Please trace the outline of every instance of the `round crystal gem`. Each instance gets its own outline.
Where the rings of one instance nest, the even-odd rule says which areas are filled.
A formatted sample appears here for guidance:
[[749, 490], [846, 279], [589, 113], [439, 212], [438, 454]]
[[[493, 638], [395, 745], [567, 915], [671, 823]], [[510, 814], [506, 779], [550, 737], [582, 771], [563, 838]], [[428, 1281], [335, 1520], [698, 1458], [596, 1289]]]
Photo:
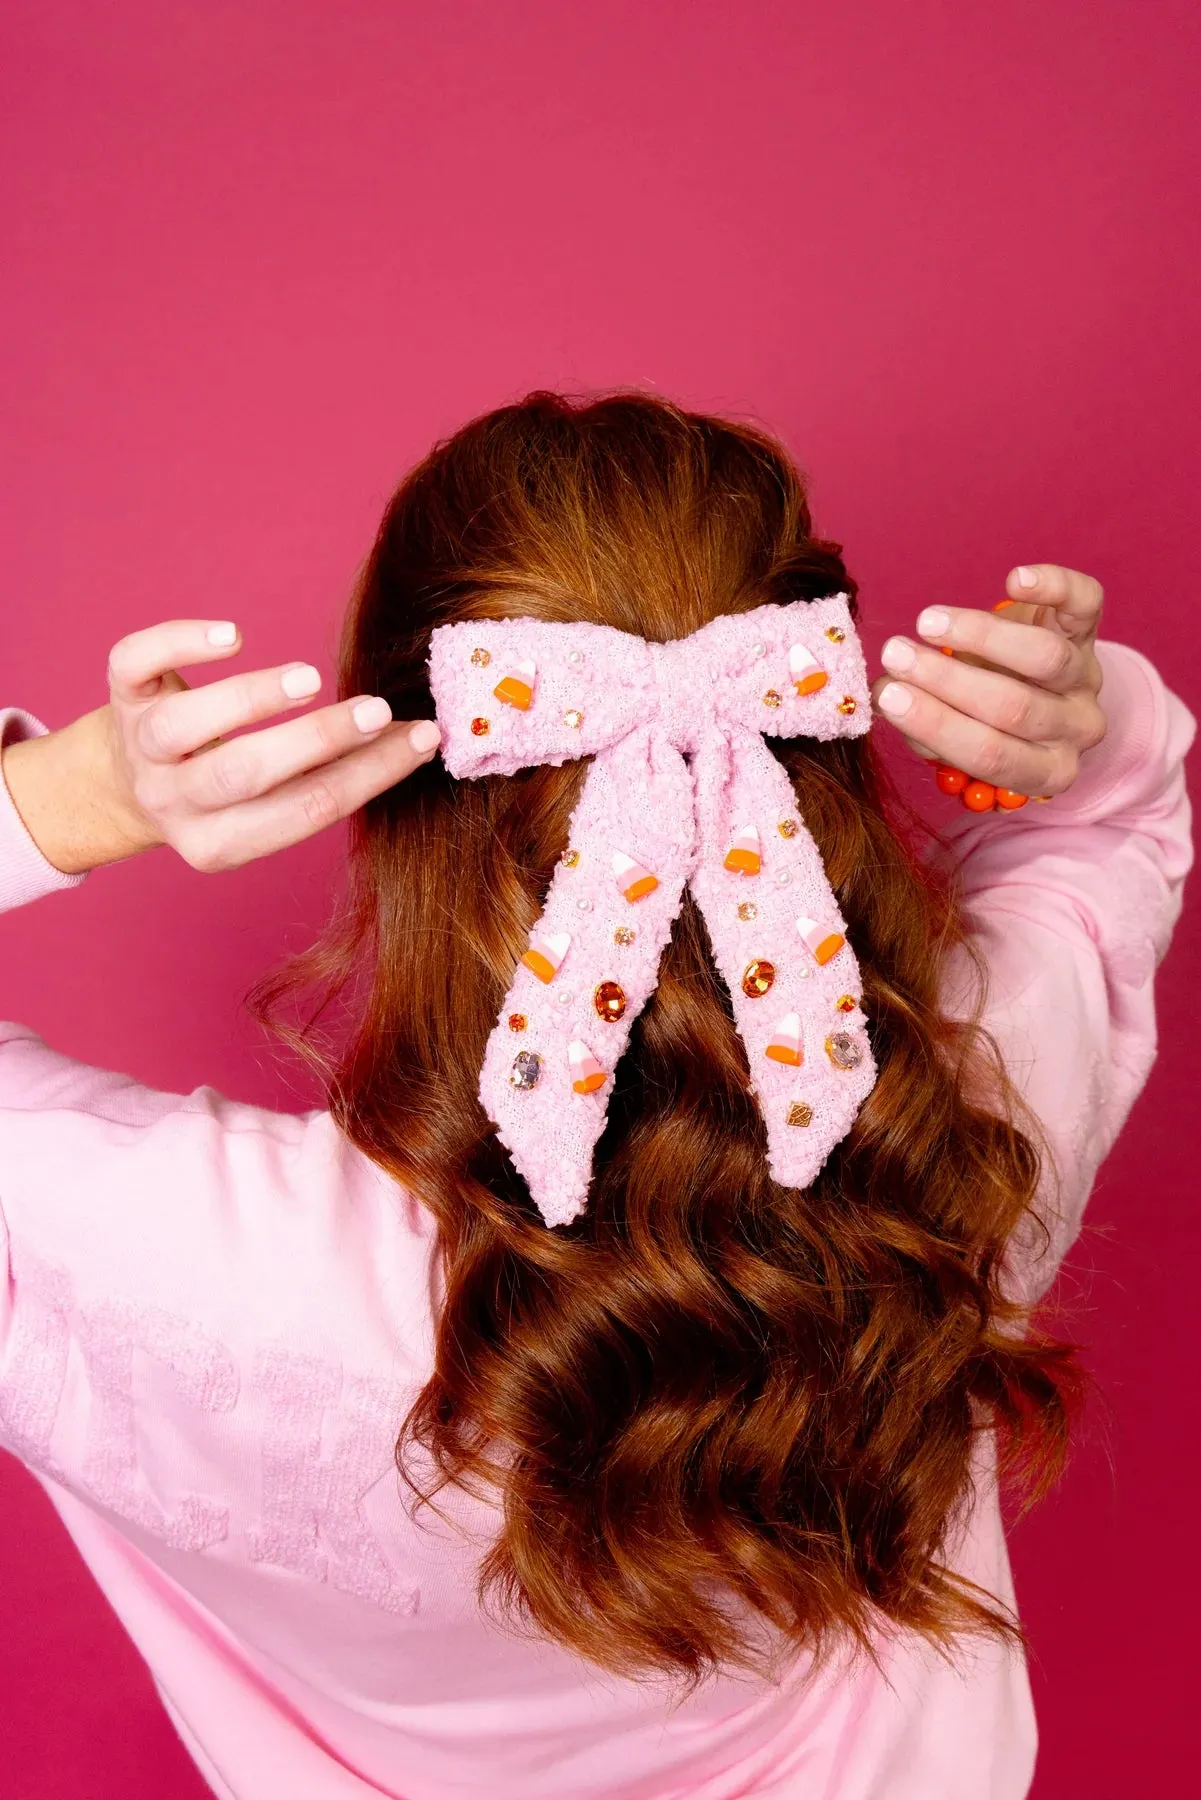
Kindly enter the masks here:
[[848, 716], [854, 714], [857, 709], [857, 703], [854, 697], [850, 696], [845, 696], [837, 703], [837, 709], [843, 714]]
[[798, 822], [792, 818], [787, 818], [779, 822], [778, 829], [780, 835], [787, 839], [795, 837], [799, 829]]
[[737, 910], [738, 918], [745, 922], [753, 921], [757, 916], [757, 904], [752, 901], [744, 901], [739, 903]]
[[836, 1006], [839, 1011], [844, 1013], [848, 1013], [855, 1010], [857, 1002], [854, 997], [843, 993], [836, 1001]]
[[763, 696], [763, 704], [770, 708], [778, 708], [781, 704], [781, 696], [779, 692], [773, 689], [768, 689]]
[[849, 1032], [836, 1032], [826, 1038], [825, 1047], [828, 1057], [835, 1067], [845, 1071], [853, 1069], [862, 1061], [863, 1053], [862, 1046]]
[[514, 1059], [509, 1076], [510, 1084], [520, 1090], [529, 1090], [538, 1084], [542, 1070], [542, 1058], [534, 1052], [522, 1051]]
[[525, 1013], [515, 1012], [508, 1016], [508, 1028], [517, 1034], [526, 1030], [528, 1021]]
[[575, 848], [569, 848], [564, 851], [561, 859], [564, 866], [568, 868], [574, 868], [579, 864], [580, 858], [580, 853]]
[[582, 711], [573, 708], [566, 711], [563, 716], [563, 722], [572, 729], [577, 729], [582, 725], [584, 716]]
[[748, 964], [743, 974], [741, 984], [744, 994], [751, 998], [761, 997], [769, 991], [775, 981], [775, 968], [771, 962], [761, 959], [755, 959]]
[[486, 735], [490, 730], [490, 721], [485, 717], [476, 717], [472, 719], [470, 728], [473, 735], [480, 736]]
[[826, 635], [829, 640], [835, 643], [840, 643], [844, 641], [845, 637], [845, 633], [843, 629], [835, 624], [826, 629]]
[[614, 931], [613, 936], [614, 942], [621, 946], [628, 946], [634, 942], [637, 934], [633, 928], [625, 925], [619, 925]]
[[479, 667], [486, 667], [491, 661], [491, 654], [486, 648], [478, 647], [472, 650], [471, 661], [472, 664]]
[[593, 1004], [598, 1017], [607, 1022], [618, 1022], [625, 1013], [627, 1004], [625, 992], [617, 981], [607, 980], [598, 984], [593, 995]]

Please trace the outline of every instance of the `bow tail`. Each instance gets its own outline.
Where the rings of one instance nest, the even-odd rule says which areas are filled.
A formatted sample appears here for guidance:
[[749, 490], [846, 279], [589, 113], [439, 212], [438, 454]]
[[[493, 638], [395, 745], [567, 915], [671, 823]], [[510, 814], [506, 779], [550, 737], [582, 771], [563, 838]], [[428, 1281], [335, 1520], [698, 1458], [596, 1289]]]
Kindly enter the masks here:
[[714, 960], [731, 993], [735, 1020], [747, 1052], [752, 1086], [765, 1121], [771, 1174], [781, 1184], [802, 1189], [813, 1180], [833, 1147], [845, 1137], [877, 1077], [861, 1002], [859, 969], [819, 851], [800, 814], [789, 776], [757, 734], [710, 738], [699, 748], [694, 766], [700, 842], [691, 885], [707, 924]]
[[480, 1081], [480, 1101], [548, 1226], [567, 1223], [585, 1210], [594, 1148], [604, 1127], [614, 1067], [626, 1047], [632, 1025], [656, 984], [658, 968], [696, 854], [692, 780], [682, 757], [660, 734], [647, 727], [595, 756], [571, 821], [568, 849], [556, 869], [541, 917], [533, 932], [487, 1045]]

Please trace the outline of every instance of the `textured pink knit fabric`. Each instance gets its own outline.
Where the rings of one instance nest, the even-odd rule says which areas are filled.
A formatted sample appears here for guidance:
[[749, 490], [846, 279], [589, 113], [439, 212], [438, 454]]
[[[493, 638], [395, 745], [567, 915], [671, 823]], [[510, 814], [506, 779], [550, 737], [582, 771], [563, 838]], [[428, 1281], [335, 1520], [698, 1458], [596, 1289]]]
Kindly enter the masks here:
[[[585, 1207], [594, 1144], [603, 1130], [612, 1071], [649, 996], [687, 883], [703, 912], [716, 965], [728, 987], [766, 1126], [770, 1171], [782, 1184], [805, 1187], [846, 1132], [876, 1077], [850, 944], [820, 964], [800, 933], [803, 925], [845, 936], [846, 927], [786, 772], [762, 743], [763, 736], [857, 737], [870, 729], [870, 698], [863, 656], [845, 595], [719, 617], [689, 638], [656, 645], [602, 626], [521, 619], [454, 624], [432, 634], [431, 682], [447, 767], [460, 778], [513, 772], [524, 766], [594, 756], [569, 832], [569, 855], [557, 869], [531, 942], [556, 944], [562, 961], [550, 983], [520, 963], [485, 1052], [480, 1099], [548, 1224], [566, 1223]], [[762, 849], [761, 870], [749, 876], [723, 865], [736, 834], [749, 827]], [[630, 859], [658, 879], [653, 891], [631, 902], [614, 874], [614, 855]], [[574, 1092], [569, 1050], [574, 1043], [588, 1051], [607, 1078], [596, 1092]], [[799, 1018], [803, 1061], [794, 1067], [765, 1054], [789, 1016]], [[499, 702], [495, 690], [509, 670], [533, 669], [528, 709]], [[817, 691], [798, 694], [789, 667], [799, 645], [828, 679]], [[600, 984], [616, 984], [626, 1006], [612, 1021], [594, 1001]], [[762, 995], [743, 982], [750, 964], [770, 965], [771, 985]], [[514, 1080], [523, 1067], [535, 1073], [529, 1088]]]
[[[230, 1101], [206, 1087], [175, 1096], [55, 1053], [28, 1026], [0, 1024], [0, 1442], [40, 1478], [98, 1582], [147, 1661], [173, 1719], [217, 1796], [239, 1800], [1022, 1800], [1030, 1782], [1036, 1736], [1025, 1665], [1011, 1648], [967, 1644], [945, 1659], [908, 1634], [880, 1635], [878, 1661], [841, 1659], [816, 1674], [801, 1658], [774, 1687], [722, 1674], [685, 1701], [665, 1683], [608, 1677], [553, 1644], [512, 1632], [479, 1610], [474, 1582], [499, 1518], [493, 1503], [446, 1490], [439, 1517], [408, 1518], [392, 1457], [397, 1427], [428, 1374], [441, 1294], [431, 1216], [346, 1142], [324, 1110], [293, 1116]], [[1192, 852], [1182, 765], [1195, 721], [1136, 650], [1101, 644], [1109, 732], [1068, 794], [1010, 818], [973, 816], [930, 795], [962, 868], [970, 926], [988, 972], [984, 1021], [1047, 1133], [1060, 1181], [1044, 1197], [1051, 1237], [1014, 1246], [1012, 1276], [1032, 1298], [1046, 1288], [1080, 1224], [1089, 1188], [1155, 1058], [1155, 971], [1175, 924]], [[982, 1436], [974, 1494], [947, 1545], [951, 1566], [1008, 1602], [1014, 1598], [988, 1441]], [[0, 895], [9, 907], [70, 885], [34, 848], [0, 782]], [[968, 1012], [977, 998], [973, 963], [957, 953], [945, 967], [944, 1004]], [[63, 896], [61, 959], [92, 954]], [[14, 737], [40, 728], [10, 711], [0, 729]]]

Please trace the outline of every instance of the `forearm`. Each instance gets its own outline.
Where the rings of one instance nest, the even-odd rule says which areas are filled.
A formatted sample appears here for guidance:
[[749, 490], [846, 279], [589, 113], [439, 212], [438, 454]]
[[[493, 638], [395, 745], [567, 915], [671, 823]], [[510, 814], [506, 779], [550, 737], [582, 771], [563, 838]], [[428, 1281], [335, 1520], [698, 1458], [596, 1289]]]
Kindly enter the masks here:
[[41, 853], [52, 866], [64, 874], [75, 875], [132, 856], [157, 842], [146, 822], [122, 790], [107, 706], [85, 715], [60, 731], [9, 743], [0, 755], [3, 777], [16, 810]]

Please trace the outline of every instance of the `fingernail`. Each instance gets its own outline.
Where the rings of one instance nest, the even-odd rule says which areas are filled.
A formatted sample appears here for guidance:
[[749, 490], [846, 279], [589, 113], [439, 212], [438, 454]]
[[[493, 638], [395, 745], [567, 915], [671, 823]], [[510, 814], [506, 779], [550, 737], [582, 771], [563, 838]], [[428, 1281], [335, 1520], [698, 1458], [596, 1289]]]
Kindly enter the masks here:
[[209, 627], [206, 634], [208, 643], [216, 647], [227, 647], [233, 645], [237, 639], [237, 628], [235, 624], [230, 622], [220, 622]]
[[1033, 568], [1025, 566], [1019, 566], [1015, 572], [1018, 585], [1024, 588], [1034, 588], [1038, 583], [1038, 574]]
[[357, 727], [363, 734], [379, 731], [392, 720], [391, 708], [386, 700], [379, 696], [367, 698], [357, 703], [352, 709], [352, 716]]
[[440, 730], [433, 720], [422, 720], [415, 723], [409, 733], [409, 742], [414, 751], [420, 754], [426, 754], [434, 750], [440, 742]]
[[950, 616], [946, 610], [936, 607], [924, 609], [916, 620], [916, 628], [919, 635], [933, 637], [942, 636], [948, 632], [951, 622]]
[[284, 672], [281, 678], [281, 685], [286, 697], [297, 699], [308, 697], [316, 693], [321, 687], [321, 676], [315, 667], [301, 664], [290, 668]]
[[907, 713], [912, 704], [912, 695], [907, 688], [897, 683], [889, 682], [881, 689], [876, 703], [884, 712], [897, 716]]
[[881, 659], [884, 666], [892, 672], [900, 672], [912, 668], [916, 661], [916, 651], [904, 638], [894, 637], [887, 640], [881, 652]]

